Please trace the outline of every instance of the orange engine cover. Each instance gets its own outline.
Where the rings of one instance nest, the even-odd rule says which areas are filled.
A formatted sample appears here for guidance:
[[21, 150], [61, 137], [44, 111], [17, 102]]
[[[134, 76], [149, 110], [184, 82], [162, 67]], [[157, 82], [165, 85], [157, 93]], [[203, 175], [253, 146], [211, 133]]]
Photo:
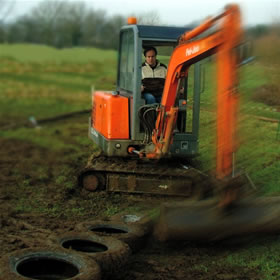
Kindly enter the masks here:
[[108, 139], [129, 139], [129, 101], [126, 97], [118, 95], [112, 95], [112, 92], [93, 91], [92, 124], [93, 128], [101, 134]]

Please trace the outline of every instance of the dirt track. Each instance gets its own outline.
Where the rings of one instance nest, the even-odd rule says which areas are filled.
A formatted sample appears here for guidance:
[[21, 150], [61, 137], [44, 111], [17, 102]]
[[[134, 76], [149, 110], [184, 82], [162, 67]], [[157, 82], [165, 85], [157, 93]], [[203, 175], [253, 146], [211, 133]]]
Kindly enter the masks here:
[[[1, 169], [0, 178], [1, 185], [0, 194], [0, 244], [1, 256], [18, 249], [47, 246], [49, 240], [58, 234], [68, 232], [74, 229], [77, 223], [90, 218], [105, 219], [118, 213], [130, 214], [143, 211], [158, 205], [166, 199], [114, 194], [108, 194], [104, 192], [91, 194], [85, 191], [61, 186], [65, 183], [56, 180], [63, 172], [62, 167], [68, 166], [70, 171], [69, 175], [74, 183], [74, 176], [77, 172], [79, 161], [73, 162], [69, 159], [69, 151], [54, 152], [25, 141], [6, 139], [0, 138], [0, 165]], [[278, 239], [276, 235], [270, 238], [248, 239], [245, 243], [237, 245], [233, 243], [227, 244], [222, 243], [202, 244], [187, 242], [179, 242], [161, 243], [150, 237], [140, 251], [132, 255], [121, 273], [112, 277], [112, 279], [206, 279], [265, 279], [262, 266], [253, 267], [241, 262], [237, 264], [226, 260], [233, 254], [247, 252], [252, 247], [260, 247], [256, 250], [270, 250]], [[280, 270], [276, 269], [271, 272], [269, 279], [277, 279], [280, 275]], [[248, 255], [248, 262], [259, 258], [253, 253]]]

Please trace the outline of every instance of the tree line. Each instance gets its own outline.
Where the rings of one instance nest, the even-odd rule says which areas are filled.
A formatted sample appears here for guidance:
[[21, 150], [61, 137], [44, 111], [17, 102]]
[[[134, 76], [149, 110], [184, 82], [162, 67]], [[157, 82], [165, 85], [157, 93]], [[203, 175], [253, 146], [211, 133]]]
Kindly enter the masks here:
[[[10, 18], [13, 11], [13, 0], [0, 0], [0, 43], [26, 43], [43, 44], [59, 48], [85, 46], [89, 46], [107, 49], [114, 49], [118, 48], [119, 30], [126, 23], [127, 17], [122, 15], [118, 15], [108, 16], [104, 10], [97, 10], [90, 8], [83, 2], [79, 1], [75, 2], [63, 0], [46, 0], [41, 2], [25, 15], [16, 18], [8, 22], [5, 19], [10, 12]], [[156, 12], [148, 12], [148, 13], [136, 15], [139, 23], [153, 25], [160, 24], [160, 18]], [[255, 38], [268, 33], [270, 29], [268, 25], [257, 25], [247, 29], [247, 35]]]
[[[65, 0], [47, 0], [40, 3], [28, 13], [9, 22], [2, 20], [0, 15], [0, 43], [26, 43], [43, 44], [59, 48], [85, 46], [91, 46], [108, 49], [116, 49], [118, 45], [119, 31], [122, 26], [127, 22], [127, 16], [119, 15], [108, 16], [104, 10], [97, 10], [88, 7], [85, 3], [80, 1], [74, 2], [69, 2]], [[159, 22], [159, 18], [157, 14], [153, 12], [138, 15], [138, 21], [143, 24], [154, 24]]]

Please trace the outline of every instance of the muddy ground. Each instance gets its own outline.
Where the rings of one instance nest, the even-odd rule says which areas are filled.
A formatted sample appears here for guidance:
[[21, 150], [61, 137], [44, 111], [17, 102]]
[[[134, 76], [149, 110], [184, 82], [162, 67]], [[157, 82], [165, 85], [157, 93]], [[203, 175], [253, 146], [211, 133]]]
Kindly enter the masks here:
[[[31, 141], [0, 137], [0, 144], [0, 249], [0, 253], [2, 257], [9, 253], [19, 249], [48, 246], [48, 241], [52, 236], [74, 230], [77, 223], [91, 219], [101, 219], [108, 220], [116, 215], [125, 214], [137, 214], [141, 215], [152, 209], [168, 199], [159, 197], [119, 194], [109, 194], [105, 192], [90, 193], [77, 187], [75, 176], [82, 164], [86, 163], [86, 156], [89, 156], [88, 143], [80, 145], [80, 151], [69, 148], [55, 149], [41, 146]], [[205, 279], [256, 279], [275, 279], [280, 278], [280, 269], [271, 270], [270, 275], [266, 274], [262, 266], [248, 264], [259, 258], [254, 253], [248, 254], [243, 263], [230, 261], [230, 257], [234, 254], [248, 252], [254, 247], [259, 246], [268, 250], [278, 240], [277, 236], [247, 240], [245, 243], [209, 243], [177, 242], [161, 243], [149, 235], [141, 250], [132, 255], [125, 267], [118, 275], [113, 275], [110, 279], [196, 279], [200, 280]], [[53, 132], [53, 136], [64, 140], [66, 144], [70, 142], [75, 146], [74, 135], [83, 133], [86, 137], [86, 128], [77, 127], [70, 138], [63, 128], [66, 123], [62, 121]], [[75, 120], [81, 123], [85, 121], [85, 117], [80, 117]], [[32, 134], [35, 128], [30, 128]], [[53, 128], [51, 123], [49, 129]]]

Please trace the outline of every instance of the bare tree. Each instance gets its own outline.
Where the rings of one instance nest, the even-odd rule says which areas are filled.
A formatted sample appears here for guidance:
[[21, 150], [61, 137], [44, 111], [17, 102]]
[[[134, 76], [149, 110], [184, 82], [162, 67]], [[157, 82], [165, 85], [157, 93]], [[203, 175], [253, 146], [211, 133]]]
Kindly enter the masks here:
[[[95, 10], [87, 6], [85, 2], [77, 0], [76, 1], [58, 0], [45, 0], [39, 2], [30, 12], [25, 15], [21, 16], [14, 21], [6, 25], [5, 32], [2, 32], [2, 40], [1, 37], [1, 19], [0, 22], [0, 41], [3, 41], [4, 35], [8, 42], [25, 42], [51, 45], [59, 48], [85, 45], [103, 48], [117, 48], [120, 28], [124, 25], [126, 21], [125, 17], [118, 15], [107, 17], [105, 10]], [[145, 16], [146, 22], [153, 23], [156, 17], [153, 13]], [[0, 4], [3, 1], [11, 1], [9, 0], [0, 0]]]
[[35, 22], [40, 26], [41, 34], [40, 36], [43, 42], [49, 45], [54, 45], [58, 47], [66, 46], [79, 45], [81, 40], [82, 34], [82, 27], [85, 19], [88, 12], [87, 8], [84, 2], [79, 1], [73, 2], [69, 2], [65, 0], [47, 0], [42, 2], [32, 10], [31, 16], [34, 22]]
[[93, 10], [93, 9], [88, 12], [84, 22], [83, 29], [83, 44], [88, 45], [96, 46], [98, 47], [102, 46], [103, 42], [103, 37], [104, 25], [106, 24], [107, 16], [105, 11], [103, 10]]
[[4, 22], [6, 18], [10, 15], [14, 7], [16, 1], [10, 0], [0, 0], [0, 21]]
[[279, 10], [280, 6], [278, 2], [277, 4], [275, 1], [273, 8], [272, 6], [271, 20], [271, 32], [278, 36], [280, 35], [280, 17]]
[[137, 19], [138, 24], [147, 25], [160, 25], [161, 23], [160, 17], [158, 13], [155, 11], [150, 11], [152, 12], [147, 12], [135, 15], [134, 15]]

